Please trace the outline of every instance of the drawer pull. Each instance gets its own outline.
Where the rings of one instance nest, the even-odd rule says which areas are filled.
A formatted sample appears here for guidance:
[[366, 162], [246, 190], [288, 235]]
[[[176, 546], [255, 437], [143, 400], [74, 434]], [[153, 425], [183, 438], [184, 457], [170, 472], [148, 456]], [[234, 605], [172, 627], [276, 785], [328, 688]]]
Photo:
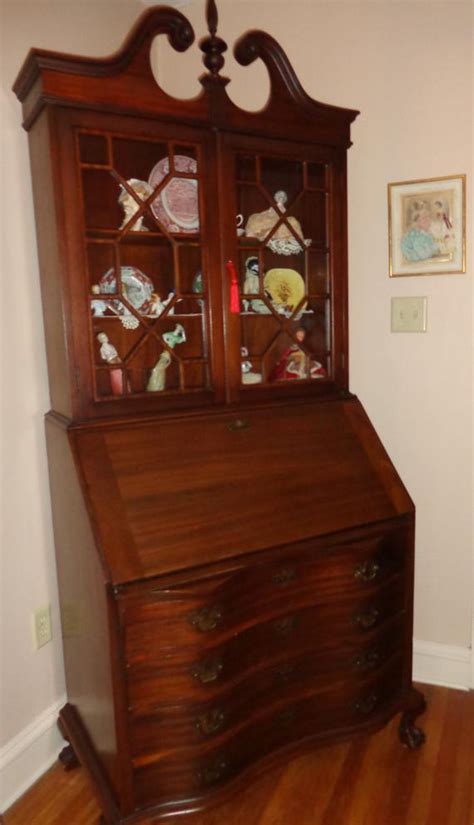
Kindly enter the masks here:
[[372, 559], [359, 564], [355, 567], [354, 572], [355, 578], [361, 581], [366, 582], [374, 581], [379, 576], [381, 569], [380, 563], [376, 560]]
[[228, 423], [227, 427], [230, 432], [237, 432], [247, 430], [250, 426], [249, 422], [243, 419], [236, 419], [233, 421]]
[[202, 786], [206, 786], [214, 784], [223, 778], [229, 772], [229, 762], [224, 758], [219, 758], [212, 763], [206, 766], [204, 766], [196, 772], [197, 783]]
[[379, 663], [381, 658], [379, 651], [377, 649], [373, 649], [360, 654], [355, 658], [354, 662], [354, 666], [356, 670], [362, 671], [366, 671], [376, 667]]
[[224, 667], [222, 659], [217, 659], [215, 660], [209, 661], [195, 666], [191, 672], [193, 677], [202, 684], [208, 684], [216, 681], [220, 676]]
[[222, 612], [220, 608], [216, 606], [209, 608], [203, 608], [199, 610], [192, 611], [187, 617], [189, 623], [197, 630], [204, 633], [211, 632], [217, 628], [222, 624]]
[[373, 691], [365, 697], [359, 700], [355, 704], [355, 710], [359, 713], [363, 715], [368, 715], [374, 711], [379, 702], [379, 696], [377, 692]]
[[288, 708], [278, 713], [274, 718], [274, 723], [279, 727], [286, 727], [290, 725], [294, 720], [296, 715], [295, 710], [291, 708]]
[[272, 581], [275, 585], [280, 586], [285, 586], [296, 579], [296, 572], [294, 568], [289, 567], [287, 568], [283, 568], [277, 572], [272, 576]]
[[296, 616], [289, 616], [276, 620], [273, 624], [273, 628], [276, 634], [280, 636], [288, 636], [293, 630], [296, 624]]
[[355, 615], [354, 619], [354, 623], [360, 628], [364, 630], [370, 629], [376, 625], [380, 618], [381, 614], [379, 609], [374, 607], [364, 612], [359, 613]]
[[225, 715], [223, 711], [219, 709], [215, 709], [199, 716], [195, 720], [194, 725], [195, 729], [205, 736], [211, 736], [215, 734], [223, 728], [225, 721]]
[[293, 664], [288, 663], [283, 665], [276, 671], [275, 675], [277, 680], [282, 682], [287, 681], [296, 668]]

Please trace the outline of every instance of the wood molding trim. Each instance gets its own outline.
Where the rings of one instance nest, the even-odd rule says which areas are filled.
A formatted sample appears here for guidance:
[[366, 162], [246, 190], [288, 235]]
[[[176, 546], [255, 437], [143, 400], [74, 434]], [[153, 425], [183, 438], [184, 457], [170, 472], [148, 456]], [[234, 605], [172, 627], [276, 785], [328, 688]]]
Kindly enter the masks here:
[[414, 640], [413, 675], [414, 681], [458, 689], [469, 690], [474, 688], [473, 675], [473, 670], [471, 666], [472, 650], [468, 648], [447, 645], [419, 640]]
[[0, 750], [0, 811], [3, 811], [16, 801], [55, 761], [64, 743], [57, 727], [57, 722], [59, 711], [66, 701], [64, 694], [55, 702], [21, 730], [18, 734], [6, 743]]

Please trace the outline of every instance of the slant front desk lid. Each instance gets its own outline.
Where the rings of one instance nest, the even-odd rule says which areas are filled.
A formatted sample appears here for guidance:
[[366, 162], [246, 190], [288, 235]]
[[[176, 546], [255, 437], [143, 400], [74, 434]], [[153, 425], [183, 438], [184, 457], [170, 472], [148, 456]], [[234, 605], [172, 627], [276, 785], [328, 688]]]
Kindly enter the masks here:
[[72, 430], [70, 435], [98, 545], [114, 583], [122, 583], [202, 565], [383, 520], [414, 511], [410, 499], [359, 402], [355, 399], [265, 410], [201, 415], [139, 423]]

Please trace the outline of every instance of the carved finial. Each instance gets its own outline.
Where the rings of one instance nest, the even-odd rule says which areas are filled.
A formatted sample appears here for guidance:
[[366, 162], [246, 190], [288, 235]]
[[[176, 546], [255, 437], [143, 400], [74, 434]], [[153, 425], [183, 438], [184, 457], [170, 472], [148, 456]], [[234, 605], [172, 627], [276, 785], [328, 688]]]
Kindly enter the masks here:
[[211, 35], [215, 35], [217, 31], [218, 19], [218, 14], [216, 5], [215, 0], [208, 0], [207, 4], [206, 13], [206, 17], [208, 25], [208, 30]]
[[218, 75], [224, 64], [223, 54], [227, 49], [227, 45], [224, 40], [216, 36], [218, 21], [218, 14], [215, 0], [207, 0], [206, 15], [209, 33], [209, 37], [204, 38], [200, 43], [200, 47], [204, 54], [204, 64], [210, 73], [214, 76]]

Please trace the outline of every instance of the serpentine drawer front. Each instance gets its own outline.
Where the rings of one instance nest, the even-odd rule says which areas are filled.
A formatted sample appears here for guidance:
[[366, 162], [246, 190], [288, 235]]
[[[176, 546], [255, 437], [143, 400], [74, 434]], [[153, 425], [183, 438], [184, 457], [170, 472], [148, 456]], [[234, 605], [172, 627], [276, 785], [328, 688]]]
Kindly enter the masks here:
[[290, 647], [285, 650], [285, 656], [248, 671], [236, 682], [230, 683], [218, 666], [216, 678], [202, 684], [201, 689], [187, 695], [181, 704], [177, 704], [179, 697], [170, 690], [167, 698], [176, 702], [167, 706], [158, 685], [151, 680], [151, 695], [139, 690], [137, 682], [130, 686], [131, 745], [134, 756], [150, 755], [162, 749], [169, 754], [175, 750], [204, 743], [245, 726], [252, 715], [260, 713], [289, 694], [301, 693], [309, 690], [320, 690], [323, 696], [331, 686], [357, 685], [386, 667], [387, 663], [398, 653], [403, 634], [403, 616], [398, 616], [382, 629], [367, 634], [357, 641], [322, 652], [319, 646], [296, 652]]
[[[146, 804], [158, 786], [162, 797], [191, 796], [207, 787], [215, 787], [230, 778], [252, 762], [275, 750], [312, 735], [328, 736], [336, 730], [367, 724], [379, 714], [383, 714], [399, 696], [402, 684], [399, 653], [374, 675], [356, 684], [337, 683], [320, 691], [308, 690], [286, 697], [283, 701], [251, 710], [243, 723], [209, 738], [187, 743], [170, 751], [164, 746], [162, 754], [155, 751], [135, 757], [133, 761], [137, 804]], [[220, 717], [217, 715], [208, 721], [210, 725], [217, 724]]]
[[289, 614], [286, 599], [281, 612], [262, 622], [258, 604], [255, 608], [254, 624], [223, 638], [214, 639], [211, 635], [197, 634], [194, 645], [185, 645], [163, 650], [160, 643], [160, 627], [154, 624], [153, 632], [141, 636], [134, 631], [125, 648], [128, 696], [132, 705], [143, 702], [201, 701], [202, 697], [214, 696], [230, 685], [240, 685], [247, 675], [268, 666], [285, 660], [289, 654], [315, 650], [326, 656], [341, 647], [346, 648], [363, 644], [373, 631], [382, 630], [393, 618], [403, 613], [404, 605], [403, 583], [399, 578], [372, 593], [356, 598], [338, 600], [334, 603], [305, 607], [293, 604]]
[[208, 639], [215, 641], [231, 636], [234, 632], [254, 623], [256, 617], [277, 615], [290, 603], [300, 608], [317, 604], [323, 605], [350, 595], [362, 595], [387, 582], [404, 571], [404, 546], [398, 531], [360, 541], [326, 547], [320, 543], [307, 542], [301, 550], [269, 564], [257, 564], [235, 572], [196, 582], [166, 587], [160, 586], [159, 580], [129, 592], [123, 592], [119, 598], [122, 621], [126, 632], [127, 647], [133, 660], [133, 651], [143, 645], [151, 644], [154, 649], [206, 644]]

